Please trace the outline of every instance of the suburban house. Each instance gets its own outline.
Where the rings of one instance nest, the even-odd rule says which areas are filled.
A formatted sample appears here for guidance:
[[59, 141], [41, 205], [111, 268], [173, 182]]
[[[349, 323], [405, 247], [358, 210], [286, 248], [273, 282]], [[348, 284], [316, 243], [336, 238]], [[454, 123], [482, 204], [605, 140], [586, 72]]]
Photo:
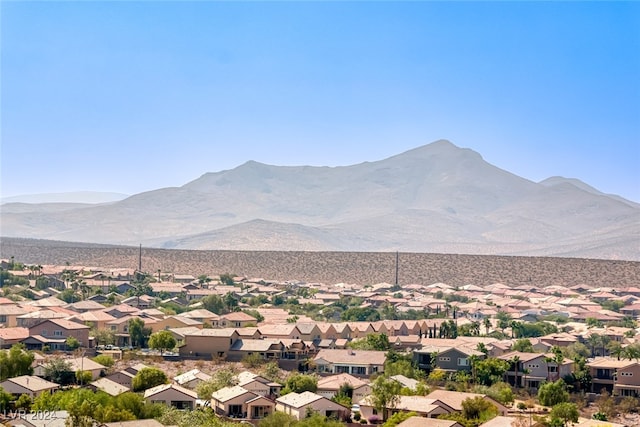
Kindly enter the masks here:
[[241, 311], [224, 314], [220, 316], [219, 322], [219, 326], [223, 328], [229, 327], [234, 328], [241, 328], [249, 326], [256, 326], [257, 322], [257, 319], [250, 315]]
[[616, 376], [614, 380], [613, 393], [614, 395], [623, 396], [629, 396], [639, 398], [640, 396], [640, 364], [636, 362], [634, 363], [617, 369]]
[[17, 327], [11, 327], [9, 328], [0, 328], [0, 349], [9, 349], [15, 344], [19, 343], [26, 339], [29, 335], [29, 332], [27, 328]]
[[119, 384], [107, 378], [101, 378], [89, 383], [88, 387], [95, 392], [98, 391], [102, 391], [114, 397], [126, 392], [130, 391], [129, 387]]
[[186, 409], [193, 410], [198, 396], [196, 392], [185, 388], [176, 384], [163, 384], [147, 389], [144, 393], [144, 398], [153, 403], [160, 403], [180, 409]]
[[274, 399], [279, 396], [282, 386], [278, 383], [272, 382], [265, 378], [245, 370], [237, 375], [238, 386], [257, 394]]
[[458, 347], [434, 347], [428, 346], [421, 349], [413, 351], [413, 358], [420, 368], [429, 371], [434, 368], [438, 368], [447, 372], [467, 371], [471, 372], [471, 358], [474, 357], [481, 359], [485, 358], [485, 354], [479, 351], [463, 346], [461, 342]]
[[200, 321], [179, 315], [174, 316], [169, 316], [150, 325], [152, 332], [156, 332], [173, 328], [191, 327], [195, 327], [201, 329], [203, 328], [203, 323]]
[[393, 408], [385, 408], [386, 414], [379, 414], [372, 402], [371, 396], [366, 396], [360, 403], [360, 411], [363, 418], [369, 421], [372, 417], [387, 418], [396, 412], [414, 412], [424, 418], [436, 418], [440, 415], [454, 412], [454, 409], [441, 401], [423, 396], [399, 396], [398, 400]]
[[300, 338], [301, 340], [309, 343], [321, 341], [322, 337], [322, 332], [316, 323], [296, 323], [296, 327], [297, 327], [300, 333]]
[[[29, 336], [38, 336], [49, 339], [66, 341], [67, 338], [72, 337], [76, 338], [82, 347], [92, 347], [92, 341], [89, 340], [89, 326], [63, 319], [47, 319], [29, 328]], [[57, 344], [50, 346], [51, 349], [66, 350], [66, 346]]]
[[194, 369], [174, 377], [174, 381], [181, 386], [194, 390], [201, 382], [205, 382], [211, 379], [211, 375], [202, 372], [198, 369]]
[[26, 375], [10, 378], [0, 383], [0, 387], [9, 393], [17, 396], [22, 394], [26, 394], [32, 399], [45, 392], [50, 392], [59, 388], [58, 384], [45, 380], [36, 376]]
[[293, 392], [277, 398], [275, 407], [276, 411], [283, 412], [299, 420], [306, 418], [308, 413], [312, 411], [324, 416], [341, 420], [350, 414], [350, 409], [328, 399], [315, 393], [306, 391], [302, 393], [297, 393]]
[[505, 374], [505, 379], [509, 384], [514, 385], [528, 389], [535, 389], [539, 388], [540, 384], [547, 381], [555, 381], [571, 374], [573, 370], [573, 362], [569, 359], [564, 359], [560, 365], [554, 360], [555, 354], [528, 353], [515, 351], [507, 353], [498, 357], [498, 359], [504, 360], [510, 363], [510, 367]]
[[301, 333], [295, 324], [290, 324], [286, 323], [284, 324], [268, 324], [260, 325], [259, 329], [263, 337], [263, 338], [278, 339], [301, 339]]
[[[77, 373], [75, 372], [81, 371], [90, 372], [93, 380], [98, 379], [106, 367], [94, 361], [87, 357], [81, 357], [77, 358], [63, 358], [64, 361], [69, 364], [70, 372]], [[41, 377], [45, 377], [45, 373], [47, 362], [47, 358], [37, 363], [33, 368], [34, 375]]]
[[[640, 386], [640, 377], [634, 376], [632, 365], [638, 363], [628, 360], [618, 360], [613, 358], [603, 357], [596, 357], [595, 359], [587, 363], [592, 379], [592, 391], [598, 393], [605, 389], [611, 394], [613, 392], [615, 383], [622, 379], [623, 388], [630, 389], [629, 387], [624, 387], [635, 381], [638, 386]], [[626, 374], [623, 376], [618, 375], [619, 371], [629, 372], [631, 375]]]
[[217, 414], [223, 416], [231, 418], [256, 419], [261, 419], [274, 412], [275, 403], [271, 400], [260, 394], [255, 393], [240, 386], [233, 386], [221, 389], [213, 393], [211, 397], [211, 406]]
[[123, 370], [112, 373], [104, 378], [106, 378], [116, 383], [125, 387], [130, 390], [133, 387], [132, 384], [135, 374], [124, 370]]
[[115, 317], [103, 311], [97, 311], [88, 311], [74, 315], [67, 319], [90, 326], [92, 328], [101, 329], [108, 328], [107, 323], [112, 321], [116, 319]]
[[386, 360], [386, 352], [382, 351], [370, 351], [346, 349], [321, 349], [314, 359], [318, 374], [327, 374], [348, 373], [355, 376], [368, 376], [375, 373], [380, 373], [384, 371], [384, 364]]
[[462, 411], [462, 402], [466, 399], [480, 397], [494, 405], [498, 410], [499, 415], [504, 415], [505, 417], [508, 413], [508, 408], [490, 397], [482, 394], [451, 391], [438, 389], [433, 391], [429, 394], [425, 396], [438, 402], [446, 405], [455, 411], [458, 412]]
[[214, 356], [225, 360], [231, 347], [238, 338], [238, 333], [232, 328], [224, 328], [222, 329], [204, 329], [188, 333], [184, 337], [184, 343], [179, 346], [179, 354], [182, 356], [206, 358], [211, 358]]
[[0, 327], [12, 328], [18, 326], [18, 317], [26, 314], [33, 310], [31, 310], [21, 307], [16, 304], [0, 304]]
[[[402, 422], [397, 425], [397, 427], [427, 427], [425, 426], [434, 427], [464, 427], [456, 421], [450, 420], [431, 419], [427, 421], [422, 417], [418, 416], [413, 416]], [[512, 424], [503, 424], [507, 427], [511, 427]], [[483, 424], [482, 427], [486, 426], [486, 424]], [[497, 425], [492, 427], [498, 427]]]
[[181, 313], [181, 316], [197, 320], [212, 327], [219, 327], [220, 316], [208, 310], [204, 309], [196, 309], [190, 311]]
[[250, 340], [237, 339], [228, 350], [227, 360], [234, 361], [241, 361], [244, 357], [256, 354], [265, 360], [279, 360], [282, 355], [285, 348], [281, 341], [276, 339], [269, 339], [257, 340], [249, 339]]
[[352, 395], [351, 397], [353, 402], [357, 403], [371, 393], [371, 387], [368, 381], [363, 380], [346, 373], [339, 374], [323, 377], [318, 380], [317, 390], [316, 393], [322, 396], [330, 399], [334, 397], [345, 384], [351, 388]]

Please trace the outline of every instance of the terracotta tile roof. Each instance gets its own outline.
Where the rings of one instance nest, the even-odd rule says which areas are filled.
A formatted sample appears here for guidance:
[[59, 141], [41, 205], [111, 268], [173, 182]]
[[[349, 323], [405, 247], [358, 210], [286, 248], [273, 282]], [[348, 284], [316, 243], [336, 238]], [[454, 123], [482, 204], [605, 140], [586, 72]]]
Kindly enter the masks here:
[[10, 328], [0, 328], [0, 339], [5, 341], [12, 340], [20, 340], [29, 337], [29, 332], [28, 328], [18, 327], [12, 327]]

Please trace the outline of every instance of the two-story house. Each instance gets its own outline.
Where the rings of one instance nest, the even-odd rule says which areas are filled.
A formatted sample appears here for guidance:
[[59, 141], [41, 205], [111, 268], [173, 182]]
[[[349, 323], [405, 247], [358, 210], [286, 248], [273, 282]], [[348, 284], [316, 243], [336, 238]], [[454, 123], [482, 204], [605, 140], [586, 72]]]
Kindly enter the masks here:
[[510, 366], [505, 374], [505, 379], [509, 384], [514, 385], [528, 389], [537, 389], [544, 382], [558, 380], [572, 373], [574, 362], [566, 358], [559, 364], [556, 362], [554, 354], [549, 354], [518, 352], [514, 351], [498, 356], [498, 359], [504, 360], [510, 363]]
[[[638, 363], [628, 360], [618, 360], [614, 358], [602, 357], [596, 357], [595, 359], [587, 363], [592, 379], [592, 392], [600, 393], [603, 389], [610, 393], [614, 391], [614, 386], [618, 380], [624, 378], [620, 384], [624, 385], [629, 383], [632, 379], [636, 380], [631, 366]], [[633, 375], [626, 374], [624, 377], [617, 374], [622, 370]]]
[[239, 338], [238, 334], [234, 328], [222, 328], [220, 329], [203, 329], [195, 331], [187, 332], [184, 336], [183, 344], [179, 346], [179, 352], [180, 356], [206, 358], [210, 359], [214, 357], [222, 359], [226, 359], [231, 347]]
[[[29, 328], [29, 333], [30, 337], [25, 340], [34, 337], [41, 337], [52, 342], [48, 346], [52, 350], [66, 350], [66, 346], [65, 342], [67, 338], [72, 337], [77, 339], [81, 347], [92, 347], [92, 343], [89, 339], [89, 326], [71, 321], [62, 319], [47, 319]], [[28, 349], [31, 345], [35, 350], [38, 344], [29, 342], [26, 342]], [[40, 351], [43, 346], [41, 342]]]
[[635, 397], [636, 398], [640, 398], [640, 364], [636, 362], [617, 369], [614, 381], [613, 392], [614, 395]]
[[413, 350], [413, 360], [418, 364], [419, 368], [428, 371], [437, 368], [451, 373], [459, 371], [471, 371], [471, 358], [475, 357], [479, 359], [483, 359], [487, 356], [479, 351], [461, 345], [457, 347], [436, 347], [430, 346], [417, 350]]

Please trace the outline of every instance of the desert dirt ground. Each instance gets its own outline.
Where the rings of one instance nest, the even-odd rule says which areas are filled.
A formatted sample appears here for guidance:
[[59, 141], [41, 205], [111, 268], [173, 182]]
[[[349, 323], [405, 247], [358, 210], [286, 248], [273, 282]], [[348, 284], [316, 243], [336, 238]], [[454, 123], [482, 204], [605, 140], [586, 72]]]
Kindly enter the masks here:
[[[142, 248], [142, 270], [154, 273], [158, 270], [179, 274], [206, 275], [214, 276], [225, 273], [276, 281], [297, 280], [306, 282], [374, 284], [382, 282], [395, 283], [396, 271], [396, 252], [316, 252], [175, 250]], [[399, 253], [398, 284], [430, 284], [441, 282], [456, 286], [469, 284], [482, 285], [501, 283], [514, 286], [523, 285], [545, 286], [554, 285], [572, 286], [578, 284], [612, 287], [640, 286], [640, 262], [572, 258], [469, 255], [414, 253]], [[0, 257], [7, 259], [14, 255], [16, 261], [32, 264], [81, 265], [89, 266], [138, 268], [138, 247], [116, 247], [26, 239], [2, 238], [0, 242]]]

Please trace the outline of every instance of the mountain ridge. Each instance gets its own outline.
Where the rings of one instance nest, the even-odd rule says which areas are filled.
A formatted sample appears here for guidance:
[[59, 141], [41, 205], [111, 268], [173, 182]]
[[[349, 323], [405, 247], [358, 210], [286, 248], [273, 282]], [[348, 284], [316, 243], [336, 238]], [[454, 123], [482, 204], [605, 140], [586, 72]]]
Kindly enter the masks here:
[[345, 166], [276, 166], [250, 160], [233, 169], [206, 173], [182, 186], [162, 188], [137, 194], [107, 205], [48, 209], [40, 204], [29, 208], [3, 205], [0, 214], [2, 236], [80, 241], [113, 244], [136, 244], [187, 249], [288, 250], [400, 251], [487, 254], [492, 255], [531, 254], [547, 256], [561, 253], [579, 257], [583, 253], [603, 258], [640, 260], [640, 205], [617, 196], [606, 195], [581, 181], [555, 177], [536, 183], [486, 162], [478, 152], [440, 140], [384, 159]]

